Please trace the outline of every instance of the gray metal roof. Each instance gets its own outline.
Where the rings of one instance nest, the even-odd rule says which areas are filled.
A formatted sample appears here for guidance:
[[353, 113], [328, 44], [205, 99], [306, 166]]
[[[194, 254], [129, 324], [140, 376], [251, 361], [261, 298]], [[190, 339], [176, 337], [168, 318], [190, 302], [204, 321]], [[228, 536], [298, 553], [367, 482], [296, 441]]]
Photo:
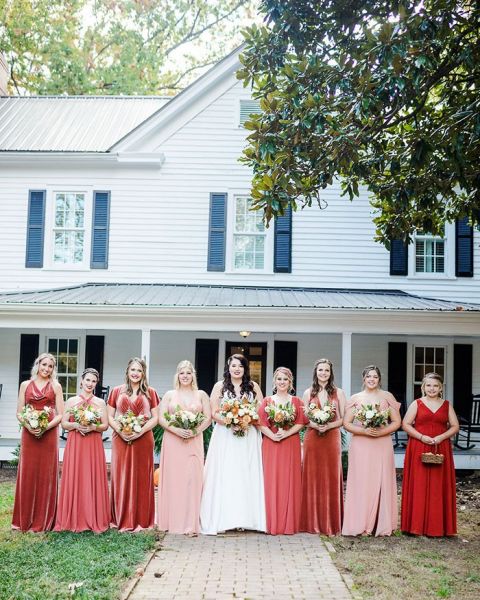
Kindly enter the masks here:
[[59, 152], [105, 152], [120, 139], [167, 103], [170, 99], [161, 97], [123, 96], [40, 96], [36, 97], [0, 97], [0, 151]]
[[310, 289], [306, 288], [250, 287], [210, 285], [135, 284], [89, 283], [83, 285], [46, 290], [19, 292], [11, 292], [0, 294], [0, 305], [114, 306], [122, 307], [181, 308], [215, 307], [228, 308], [242, 307], [261, 308], [286, 308], [409, 311], [463, 311], [480, 312], [480, 304], [449, 301], [416, 296], [397, 290]]

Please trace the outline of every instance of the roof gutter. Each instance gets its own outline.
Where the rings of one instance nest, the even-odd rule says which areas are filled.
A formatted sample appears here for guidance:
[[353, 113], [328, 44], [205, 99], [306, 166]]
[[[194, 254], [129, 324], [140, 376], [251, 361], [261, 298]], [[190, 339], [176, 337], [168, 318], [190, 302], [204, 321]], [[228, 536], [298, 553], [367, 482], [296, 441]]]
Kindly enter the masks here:
[[102, 167], [109, 166], [113, 167], [138, 166], [149, 167], [159, 169], [162, 165], [166, 156], [162, 153], [136, 153], [120, 152], [116, 153], [104, 152], [50, 151], [0, 151], [0, 172], [4, 166], [12, 167], [39, 166], [46, 167], [50, 166], [54, 167], [63, 166], [75, 166]]

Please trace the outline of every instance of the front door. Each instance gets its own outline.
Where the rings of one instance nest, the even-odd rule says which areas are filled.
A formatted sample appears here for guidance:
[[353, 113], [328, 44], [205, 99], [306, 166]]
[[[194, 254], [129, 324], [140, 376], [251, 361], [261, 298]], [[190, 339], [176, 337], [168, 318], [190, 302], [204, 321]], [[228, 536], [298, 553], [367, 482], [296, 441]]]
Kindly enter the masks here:
[[[267, 384], [266, 375], [267, 343], [227, 342], [226, 343], [226, 360], [233, 354], [242, 354], [248, 359], [250, 368], [250, 374], [252, 379], [257, 383], [265, 396]], [[268, 386], [269, 390], [270, 392], [270, 386]]]

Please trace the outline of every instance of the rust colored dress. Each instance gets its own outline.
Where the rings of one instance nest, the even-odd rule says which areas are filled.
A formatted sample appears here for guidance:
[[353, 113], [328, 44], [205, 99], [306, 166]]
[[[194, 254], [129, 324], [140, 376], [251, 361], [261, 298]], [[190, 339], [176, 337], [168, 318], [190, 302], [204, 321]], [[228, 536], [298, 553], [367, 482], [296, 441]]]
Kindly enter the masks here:
[[[138, 531], [144, 529], [153, 528], [155, 515], [154, 488], [153, 478], [154, 472], [153, 452], [154, 448], [153, 431], [149, 431], [131, 443], [126, 442], [114, 431], [112, 440], [111, 477], [111, 526], [117, 528], [121, 531]], [[130, 399], [125, 392], [125, 386], [114, 387], [110, 394], [108, 404], [116, 409], [116, 414], [123, 414], [130, 409], [137, 415], [144, 414], [150, 417], [152, 408], [158, 407], [159, 399], [157, 393], [153, 388], [149, 388], [148, 399], [142, 395], [137, 396], [134, 400]]]
[[[24, 427], [22, 431], [20, 457], [16, 485], [15, 499], [12, 523], [12, 528], [24, 531], [42, 532], [52, 530], [54, 523], [57, 504], [58, 476], [58, 426], [44, 433], [41, 437], [37, 438]], [[53, 409], [49, 419], [54, 419], [55, 403], [55, 393], [50, 380], [41, 391], [32, 380], [25, 389], [25, 404], [30, 404], [35, 410], [41, 410], [47, 406]]]
[[[91, 530], [97, 533], [101, 533], [109, 528], [110, 520], [110, 510], [105, 455], [102, 440], [102, 432], [93, 432], [83, 435], [78, 431], [70, 430], [68, 436], [64, 456], [55, 531], [66, 530], [76, 532]], [[82, 400], [75, 406], [97, 404], [93, 398], [86, 400], [81, 396]], [[69, 421], [75, 421], [72, 415]]]
[[[343, 476], [341, 456], [341, 439], [340, 428], [331, 429], [321, 436], [316, 429], [309, 428], [306, 434], [304, 442], [304, 452], [301, 513], [301, 531], [312, 533], [318, 533], [330, 536], [341, 534], [343, 515]], [[334, 395], [329, 396], [329, 400], [334, 404], [338, 416], [338, 397], [335, 389]], [[318, 403], [318, 399], [311, 399], [310, 402]]]
[[[456, 511], [456, 483], [451, 440], [445, 440], [437, 446], [437, 452], [443, 454], [444, 458], [443, 464], [425, 464], [421, 462], [421, 453], [426, 452], [432, 452], [432, 446], [423, 443], [413, 437], [409, 437], [406, 451], [403, 478], [402, 497], [401, 527], [402, 531], [417, 535], [436, 536], [451, 536], [457, 534]], [[449, 403], [445, 399], [437, 411], [433, 412], [422, 400], [417, 400], [417, 411], [414, 426], [419, 433], [432, 437], [442, 435], [448, 428]]]
[[[298, 433], [276, 443], [263, 435], [262, 448], [266, 514], [267, 533], [274, 535], [285, 534], [296, 534], [300, 529], [301, 481], [301, 450], [300, 437]], [[265, 397], [259, 408], [259, 420], [261, 425], [269, 428], [275, 434], [279, 430], [271, 424], [267, 417], [265, 407], [273, 402], [272, 397]], [[291, 401], [295, 407], [296, 413], [295, 424], [305, 424], [302, 401], [297, 397], [292, 397]]]

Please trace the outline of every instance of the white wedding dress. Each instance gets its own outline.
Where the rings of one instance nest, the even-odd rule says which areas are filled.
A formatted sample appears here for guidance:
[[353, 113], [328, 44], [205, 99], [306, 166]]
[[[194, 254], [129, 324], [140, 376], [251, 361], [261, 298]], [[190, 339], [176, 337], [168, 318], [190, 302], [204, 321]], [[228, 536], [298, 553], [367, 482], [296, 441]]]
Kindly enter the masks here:
[[210, 442], [205, 465], [203, 489], [200, 512], [200, 533], [213, 535], [231, 529], [240, 528], [265, 532], [266, 528], [264, 485], [262, 457], [262, 434], [252, 425], [244, 437], [236, 437], [231, 430], [220, 424], [215, 424]]

